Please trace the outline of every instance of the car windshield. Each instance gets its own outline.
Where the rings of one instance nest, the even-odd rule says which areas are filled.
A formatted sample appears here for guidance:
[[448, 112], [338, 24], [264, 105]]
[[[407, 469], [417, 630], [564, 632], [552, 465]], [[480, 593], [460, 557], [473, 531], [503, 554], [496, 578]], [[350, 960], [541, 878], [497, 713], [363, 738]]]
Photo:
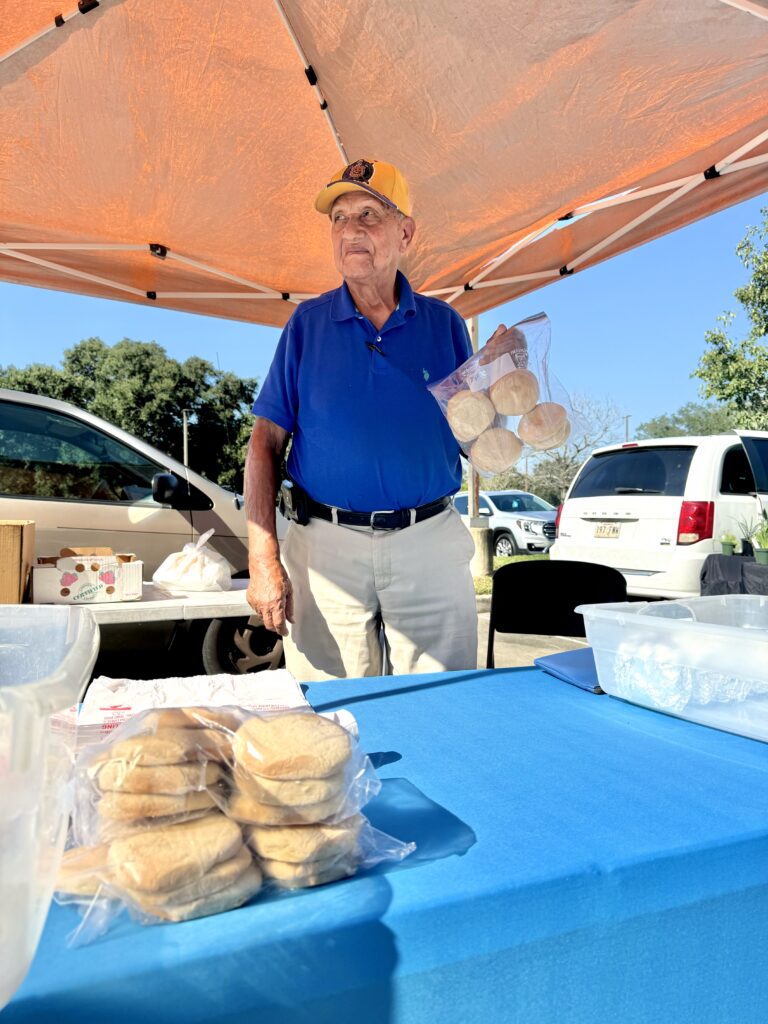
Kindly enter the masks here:
[[648, 495], [683, 496], [690, 464], [695, 449], [691, 446], [654, 446], [629, 448], [594, 455], [584, 466], [571, 491], [569, 498], [586, 498], [619, 495]]
[[489, 498], [500, 512], [532, 512], [553, 511], [555, 507], [544, 500], [533, 494], [528, 493], [508, 494], [496, 494], [490, 493]]

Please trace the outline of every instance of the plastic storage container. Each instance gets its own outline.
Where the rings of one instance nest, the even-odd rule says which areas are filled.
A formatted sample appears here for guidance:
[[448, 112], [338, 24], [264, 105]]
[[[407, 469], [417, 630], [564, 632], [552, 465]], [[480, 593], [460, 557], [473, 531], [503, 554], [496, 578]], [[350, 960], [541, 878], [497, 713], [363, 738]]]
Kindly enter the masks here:
[[48, 909], [68, 825], [73, 737], [52, 727], [50, 716], [77, 702], [88, 681], [98, 649], [98, 629], [90, 613], [82, 608], [0, 605], [0, 1010], [8, 1002], [23, 979], [35, 953]]
[[588, 605], [576, 608], [584, 615], [587, 638], [593, 649], [600, 687], [611, 695], [688, 720], [768, 742], [768, 597], [748, 595], [726, 595], [673, 601]]

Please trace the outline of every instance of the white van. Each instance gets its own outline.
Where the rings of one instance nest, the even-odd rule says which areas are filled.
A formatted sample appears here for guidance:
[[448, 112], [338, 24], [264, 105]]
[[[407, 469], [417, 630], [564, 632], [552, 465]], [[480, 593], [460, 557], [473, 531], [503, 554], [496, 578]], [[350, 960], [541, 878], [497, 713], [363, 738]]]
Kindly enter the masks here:
[[700, 594], [700, 571], [707, 554], [721, 553], [719, 538], [726, 532], [742, 537], [742, 523], [756, 523], [768, 503], [768, 431], [734, 431], [726, 434], [654, 439], [604, 447], [594, 451], [578, 472], [558, 513], [556, 541], [550, 551], [550, 558], [595, 562], [618, 568], [627, 579], [628, 593], [635, 596], [681, 598]]
[[[236, 575], [247, 576], [247, 529], [242, 497], [203, 477], [134, 436], [70, 404], [42, 396], [0, 389], [0, 519], [34, 519], [37, 555], [55, 555], [62, 547], [92, 545], [135, 554], [144, 562], [144, 579], [148, 581], [163, 559], [211, 528], [216, 531], [210, 543], [230, 561]], [[259, 650], [269, 648], [264, 657], [248, 654], [251, 639], [255, 641], [253, 616], [244, 635], [243, 619], [214, 620], [215, 628], [204, 633], [203, 644], [207, 671], [235, 671], [240, 667], [273, 667], [274, 634], [258, 638]], [[278, 534], [283, 537], [288, 524], [278, 513]]]

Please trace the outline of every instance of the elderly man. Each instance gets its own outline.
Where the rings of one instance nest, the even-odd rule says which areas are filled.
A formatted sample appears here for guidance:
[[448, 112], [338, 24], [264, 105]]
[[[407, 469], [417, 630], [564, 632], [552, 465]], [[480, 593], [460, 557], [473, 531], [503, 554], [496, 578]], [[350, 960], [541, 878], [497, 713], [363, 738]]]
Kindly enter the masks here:
[[[445, 302], [416, 294], [398, 267], [415, 234], [406, 180], [394, 166], [380, 161], [358, 160], [339, 171], [315, 198], [316, 211], [329, 216], [335, 266], [344, 281], [340, 287], [298, 306], [284, 330], [268, 375], [253, 407], [256, 416], [245, 470], [250, 557], [249, 602], [270, 628], [286, 636], [286, 665], [299, 681], [382, 674], [384, 649], [393, 673], [467, 669], [476, 667], [476, 605], [469, 565], [474, 542], [450, 503], [462, 480], [458, 446], [427, 384], [451, 373], [472, 354], [464, 320]], [[280, 550], [275, 534], [275, 506], [281, 462], [290, 439], [287, 473], [291, 480], [287, 512], [294, 519]], [[505, 330], [500, 328], [491, 340], [496, 348], [504, 346]]]

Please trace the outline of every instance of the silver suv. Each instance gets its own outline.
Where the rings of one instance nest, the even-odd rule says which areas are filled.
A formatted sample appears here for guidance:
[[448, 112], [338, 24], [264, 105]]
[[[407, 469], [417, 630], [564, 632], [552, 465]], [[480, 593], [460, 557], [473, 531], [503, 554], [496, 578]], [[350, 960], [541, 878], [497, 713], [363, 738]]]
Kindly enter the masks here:
[[[489, 527], [492, 531], [494, 555], [501, 557], [530, 553], [542, 553], [548, 551], [555, 538], [556, 508], [533, 493], [517, 490], [480, 491], [479, 510], [480, 515], [489, 518]], [[455, 495], [454, 504], [458, 512], [464, 517], [468, 517], [468, 497], [466, 493]]]

